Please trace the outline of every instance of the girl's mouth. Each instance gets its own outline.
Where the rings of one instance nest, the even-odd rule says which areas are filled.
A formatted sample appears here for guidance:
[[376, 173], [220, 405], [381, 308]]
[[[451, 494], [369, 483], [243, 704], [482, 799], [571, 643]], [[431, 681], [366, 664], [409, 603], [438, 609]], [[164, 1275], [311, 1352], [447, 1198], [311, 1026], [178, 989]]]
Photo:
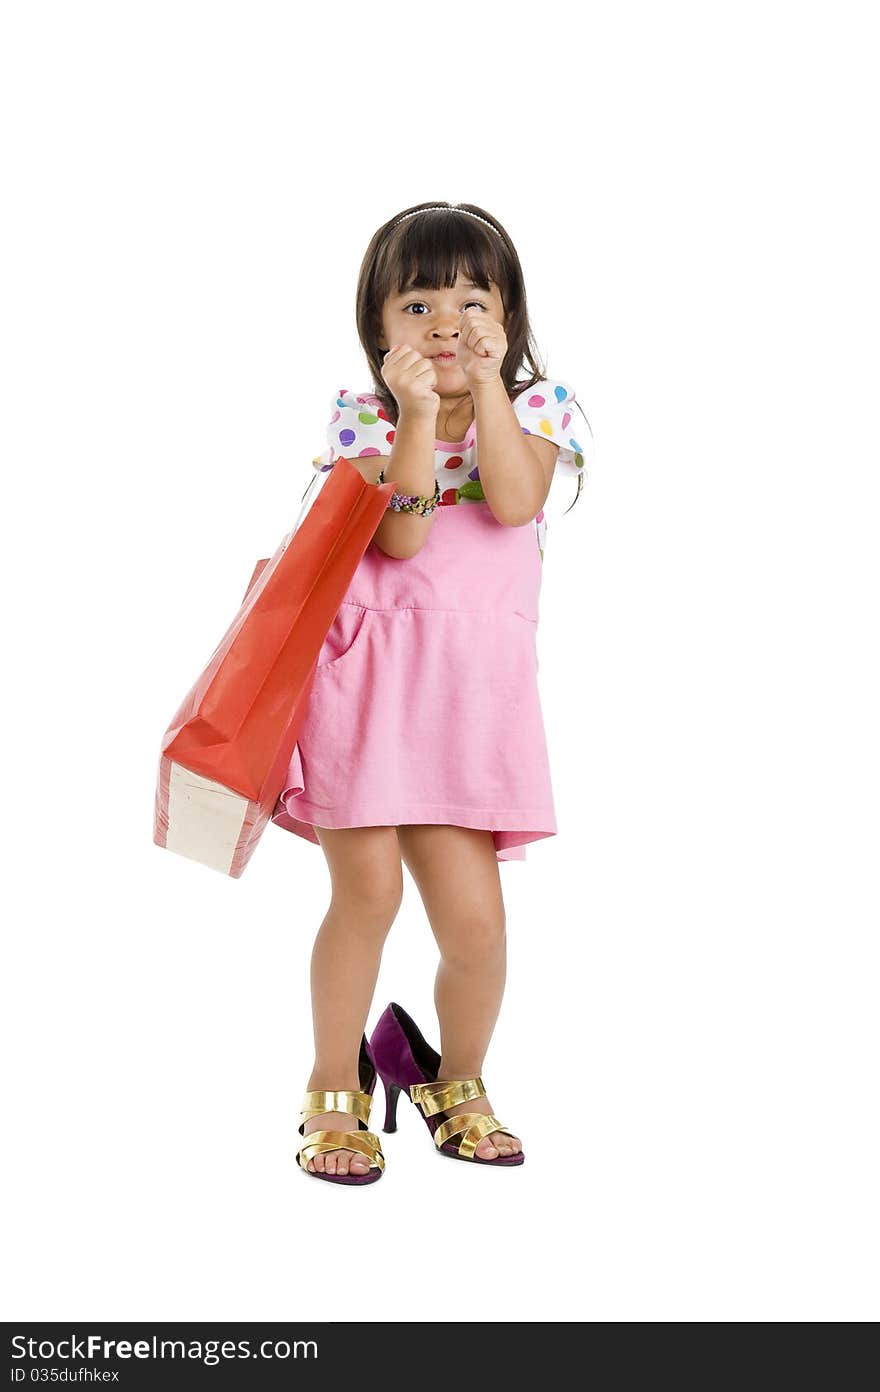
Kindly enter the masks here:
[[444, 352], [433, 357], [433, 361], [446, 365], [454, 363], [456, 360], [456, 353]]

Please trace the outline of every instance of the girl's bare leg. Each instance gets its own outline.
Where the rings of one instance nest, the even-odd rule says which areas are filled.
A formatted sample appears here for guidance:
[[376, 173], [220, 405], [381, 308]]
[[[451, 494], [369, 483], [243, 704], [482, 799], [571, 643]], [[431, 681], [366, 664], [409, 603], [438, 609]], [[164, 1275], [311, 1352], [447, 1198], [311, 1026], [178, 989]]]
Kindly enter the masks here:
[[[506, 971], [506, 921], [497, 859], [491, 832], [447, 825], [404, 825], [397, 828], [400, 852], [418, 888], [442, 956], [435, 983], [435, 1002], [440, 1023], [441, 1049], [440, 1079], [451, 1080], [479, 1076], [503, 997]], [[521, 1150], [520, 1141], [495, 1131], [478, 1143], [476, 1154], [487, 1159]], [[487, 1097], [450, 1108], [450, 1115], [470, 1111], [493, 1112]]]
[[[400, 850], [395, 826], [334, 829], [314, 828], [327, 860], [332, 886], [332, 899], [313, 946], [310, 975], [316, 1060], [306, 1090], [360, 1090], [358, 1070], [359, 1049], [375, 987], [385, 938], [399, 910], [403, 891]], [[339, 1150], [316, 1156], [307, 1166], [316, 1172], [365, 1174], [370, 1162], [357, 1152]], [[349, 1114], [328, 1113], [314, 1117], [305, 1123], [305, 1134], [317, 1129], [357, 1131], [357, 1121]]]

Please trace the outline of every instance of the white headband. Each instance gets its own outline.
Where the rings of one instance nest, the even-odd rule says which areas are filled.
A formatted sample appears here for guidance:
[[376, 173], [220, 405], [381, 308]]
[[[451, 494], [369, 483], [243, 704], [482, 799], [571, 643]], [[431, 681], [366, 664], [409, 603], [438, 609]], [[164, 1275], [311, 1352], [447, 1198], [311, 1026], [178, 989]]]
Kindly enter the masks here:
[[456, 207], [445, 207], [441, 205], [435, 205], [430, 207], [418, 209], [412, 212], [405, 214], [392, 225], [397, 226], [401, 222], [407, 218], [418, 215], [425, 212], [435, 211], [452, 212], [464, 214], [471, 216], [482, 222], [498, 234], [498, 230], [487, 220], [479, 215], [471, 212], [467, 209]]

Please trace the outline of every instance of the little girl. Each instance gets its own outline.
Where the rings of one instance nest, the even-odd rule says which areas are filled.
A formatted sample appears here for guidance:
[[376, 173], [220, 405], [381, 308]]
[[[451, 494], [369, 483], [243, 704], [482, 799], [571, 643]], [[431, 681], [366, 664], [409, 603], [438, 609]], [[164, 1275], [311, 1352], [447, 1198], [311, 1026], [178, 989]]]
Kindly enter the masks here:
[[[497, 861], [525, 858], [525, 844], [557, 833], [537, 679], [536, 628], [546, 525], [543, 508], [555, 472], [568, 472], [582, 484], [583, 452], [573, 424], [574, 392], [537, 368], [519, 257], [501, 224], [475, 205], [422, 204], [388, 221], [373, 237], [360, 270], [356, 321], [376, 392], [338, 390], [320, 470], [347, 459], [370, 485], [393, 480], [396, 489], [352, 580], [318, 657], [310, 702], [273, 820], [323, 848], [333, 895], [313, 949], [311, 979], [316, 1053], [304, 1106], [298, 1162], [310, 1175], [359, 1185], [381, 1178], [385, 1164], [379, 1139], [367, 1126], [377, 1075], [386, 1092], [386, 1131], [393, 1130], [400, 1090], [417, 1105], [441, 1154], [503, 1167], [523, 1162], [521, 1139], [495, 1117], [479, 1075], [499, 1010], [505, 981], [505, 914]], [[441, 1051], [435, 1052], [400, 1005], [389, 1005], [369, 1043], [364, 1035], [384, 942], [403, 898], [402, 861], [418, 887], [441, 953], [435, 988]]]

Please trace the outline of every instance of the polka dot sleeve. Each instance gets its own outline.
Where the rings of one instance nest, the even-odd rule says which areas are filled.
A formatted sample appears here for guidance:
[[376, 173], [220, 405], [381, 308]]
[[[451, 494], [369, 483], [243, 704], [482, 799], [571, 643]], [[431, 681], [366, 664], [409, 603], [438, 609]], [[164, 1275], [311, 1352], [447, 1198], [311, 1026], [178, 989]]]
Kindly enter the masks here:
[[551, 440], [559, 446], [555, 472], [576, 476], [584, 471], [584, 448], [579, 433], [585, 425], [584, 418], [575, 404], [575, 393], [564, 381], [545, 379], [520, 393], [513, 403], [514, 410], [525, 433], [534, 434]]
[[325, 450], [312, 460], [314, 468], [323, 472], [331, 469], [337, 459], [390, 454], [395, 433], [395, 429], [376, 396], [366, 393], [357, 394], [341, 388], [330, 405], [331, 417], [327, 426]]

